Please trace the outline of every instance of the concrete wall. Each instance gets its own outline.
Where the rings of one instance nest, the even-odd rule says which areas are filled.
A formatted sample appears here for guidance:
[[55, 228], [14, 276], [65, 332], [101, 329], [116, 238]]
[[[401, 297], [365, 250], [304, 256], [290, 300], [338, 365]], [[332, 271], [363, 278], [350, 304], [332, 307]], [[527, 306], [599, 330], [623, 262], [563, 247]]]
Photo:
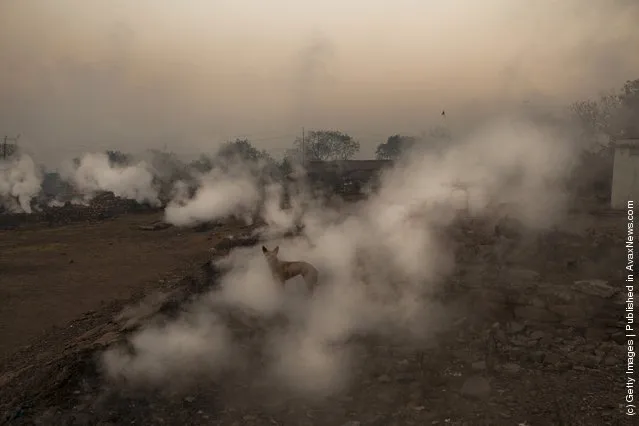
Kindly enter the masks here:
[[628, 200], [639, 202], [639, 139], [619, 141], [616, 145], [614, 160], [611, 201], [611, 209], [626, 209]]

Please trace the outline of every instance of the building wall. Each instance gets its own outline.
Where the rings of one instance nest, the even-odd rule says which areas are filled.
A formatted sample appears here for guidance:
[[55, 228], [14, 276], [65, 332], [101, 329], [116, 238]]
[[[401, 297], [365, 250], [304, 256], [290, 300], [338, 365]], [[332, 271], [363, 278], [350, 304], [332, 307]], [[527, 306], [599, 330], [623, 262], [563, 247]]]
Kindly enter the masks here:
[[626, 209], [628, 200], [639, 201], [639, 140], [618, 144], [615, 152], [613, 170], [612, 192], [611, 197], [611, 208], [616, 209]]

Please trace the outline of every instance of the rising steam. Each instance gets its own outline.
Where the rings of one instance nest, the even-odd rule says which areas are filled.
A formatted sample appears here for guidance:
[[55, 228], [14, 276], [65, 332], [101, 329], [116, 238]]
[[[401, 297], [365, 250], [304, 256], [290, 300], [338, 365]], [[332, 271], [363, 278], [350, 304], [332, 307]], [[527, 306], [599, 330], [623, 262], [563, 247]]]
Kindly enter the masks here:
[[177, 184], [174, 198], [165, 209], [165, 220], [169, 223], [179, 226], [184, 226], [213, 221], [232, 215], [248, 218], [252, 212], [256, 209], [260, 196], [254, 176], [244, 167], [238, 167], [238, 169], [226, 172], [216, 167], [209, 173], [199, 178], [199, 185], [193, 197], [189, 197], [189, 187], [181, 181]]
[[[310, 396], [323, 396], [337, 392], [347, 386], [352, 359], [353, 338], [362, 333], [373, 333], [389, 339], [401, 338], [415, 343], [424, 342], [447, 325], [450, 313], [430, 296], [454, 267], [453, 256], [438, 230], [454, 221], [458, 207], [452, 197], [451, 182], [465, 182], [469, 188], [471, 213], [480, 214], [493, 203], [508, 202], [517, 203], [512, 212], [528, 225], [539, 228], [551, 224], [563, 210], [561, 186], [556, 184], [566, 176], [570, 147], [553, 128], [512, 120], [481, 129], [472, 137], [459, 141], [439, 155], [416, 151], [383, 176], [381, 190], [349, 211], [335, 210], [318, 202], [309, 203], [309, 193], [290, 191], [293, 206], [304, 204], [305, 208], [282, 211], [280, 202], [282, 190], [272, 186], [265, 190], [264, 208], [258, 209], [267, 225], [261, 235], [275, 235], [299, 221], [304, 225], [304, 235], [300, 238], [268, 241], [269, 246], [280, 245], [280, 256], [285, 260], [307, 260], [320, 269], [320, 289], [309, 299], [293, 279], [284, 292], [273, 280], [259, 249], [237, 249], [220, 262], [226, 272], [220, 287], [201, 299], [212, 311], [239, 310], [247, 316], [265, 324], [283, 314], [289, 323], [285, 328], [266, 326], [262, 355], [267, 369], [258, 369], [271, 384]], [[236, 330], [230, 325], [222, 325], [217, 314], [201, 314], [200, 321], [187, 324], [182, 320], [162, 334], [157, 329], [143, 330], [132, 339], [137, 355], [124, 355], [116, 351], [108, 352], [104, 359], [107, 372], [134, 380], [144, 371], [153, 371], [143, 377], [159, 383], [169, 383], [187, 367], [190, 371], [204, 358], [201, 371], [211, 371], [210, 365], [224, 345], [234, 345], [228, 350], [238, 354], [244, 348], [227, 337]], [[181, 206], [174, 205], [167, 209], [167, 217], [178, 223], [209, 219], [256, 207], [261, 191], [247, 175], [226, 173], [200, 183], [199, 194]], [[173, 345], [179, 334], [201, 336], [212, 325], [226, 329], [217, 336], [211, 336], [211, 358], [203, 357], [201, 345], [196, 345], [191, 353], [188, 345]]]
[[158, 195], [158, 190], [154, 184], [154, 175], [152, 170], [146, 162], [142, 161], [132, 165], [113, 165], [106, 154], [98, 153], [89, 153], [82, 156], [76, 164], [67, 165], [63, 177], [71, 183], [76, 191], [83, 195], [86, 201], [92, 199], [98, 192], [109, 191], [118, 197], [135, 200], [140, 203], [147, 203], [157, 207], [160, 203]]
[[25, 154], [21, 154], [14, 158], [8, 161], [4, 161], [0, 160], [0, 206], [9, 211], [18, 213], [23, 212], [28, 213], [32, 212], [31, 202], [39, 193], [41, 189], [42, 179], [42, 175], [31, 157]]

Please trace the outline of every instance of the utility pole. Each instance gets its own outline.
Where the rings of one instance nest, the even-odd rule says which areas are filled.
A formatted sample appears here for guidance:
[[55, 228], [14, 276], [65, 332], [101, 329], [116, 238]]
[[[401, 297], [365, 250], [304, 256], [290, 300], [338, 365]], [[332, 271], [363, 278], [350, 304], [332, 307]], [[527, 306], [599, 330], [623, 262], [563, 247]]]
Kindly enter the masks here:
[[303, 126], [302, 129], [302, 137], [301, 141], [302, 145], [302, 164], [305, 168], [306, 166], [306, 156], [305, 137], [305, 130]]
[[[18, 139], [19, 139], [21, 135], [19, 133], [17, 136], [13, 138], [9, 138], [9, 137], [5, 135], [3, 139], [3, 145], [2, 143], [3, 149], [3, 159], [7, 160], [6, 159], [8, 155], [11, 155], [16, 151]], [[9, 141], [13, 142], [14, 147], [11, 153], [9, 154], [8, 151], [8, 146], [7, 142]]]

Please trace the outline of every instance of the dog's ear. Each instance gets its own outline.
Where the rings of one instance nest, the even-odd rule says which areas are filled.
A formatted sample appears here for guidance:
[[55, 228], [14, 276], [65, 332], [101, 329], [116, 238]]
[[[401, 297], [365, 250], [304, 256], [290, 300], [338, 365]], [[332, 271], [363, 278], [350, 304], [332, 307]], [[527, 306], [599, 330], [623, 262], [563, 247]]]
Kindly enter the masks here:
[[264, 246], [262, 246], [262, 249], [263, 253], [268, 253], [268, 249]]
[[279, 246], [277, 246], [273, 251], [274, 254], [278, 254], [279, 248]]

